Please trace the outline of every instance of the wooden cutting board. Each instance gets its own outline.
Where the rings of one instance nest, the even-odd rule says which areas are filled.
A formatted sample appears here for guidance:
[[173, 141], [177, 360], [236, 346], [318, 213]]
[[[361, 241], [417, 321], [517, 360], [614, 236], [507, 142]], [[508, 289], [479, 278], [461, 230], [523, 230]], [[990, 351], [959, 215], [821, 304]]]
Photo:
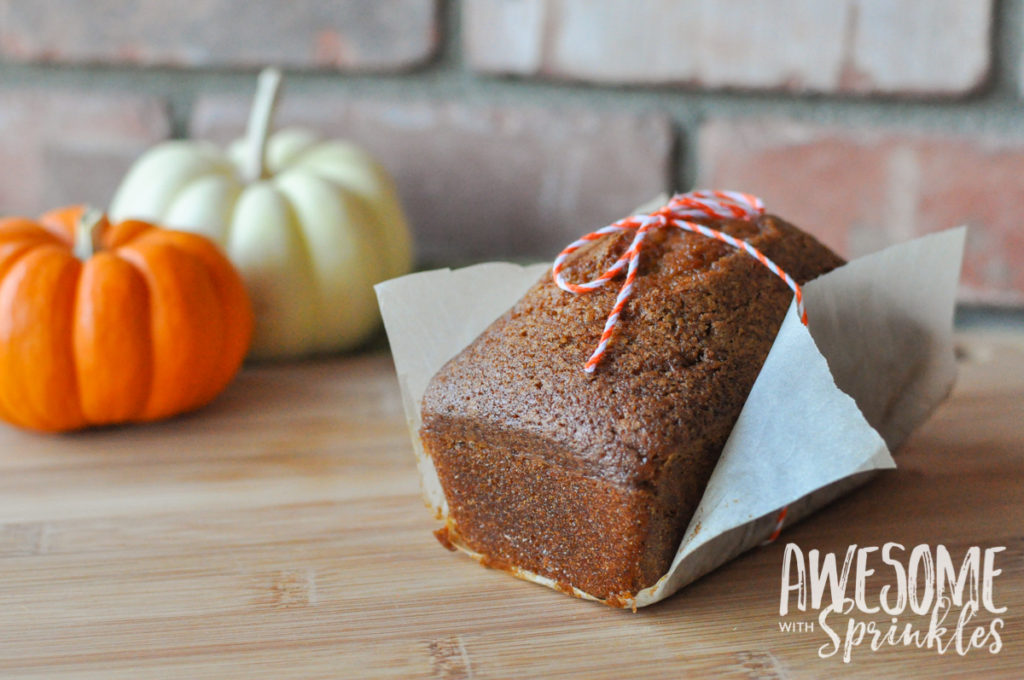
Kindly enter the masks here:
[[[0, 426], [0, 677], [5, 678], [523, 678], [730, 677], [740, 678], [961, 676], [1018, 677], [1024, 672], [1024, 334], [976, 332], [960, 336], [961, 376], [953, 396], [897, 456], [900, 467], [782, 534], [781, 541], [746, 554], [659, 605], [633, 613], [578, 600], [488, 569], [441, 548], [431, 534], [435, 525], [422, 503], [390, 358], [384, 354], [247, 369], [216, 403], [201, 412], [161, 424], [44, 437]], [[913, 647], [855, 648], [851, 662], [817, 656], [825, 632], [780, 632], [780, 570], [785, 543], [842, 555], [849, 544], [875, 546], [887, 543], [945, 545], [958, 557], [970, 546], [1000, 547], [995, 603], [1008, 606], [999, 654], [977, 649], [964, 656]], [[926, 617], [911, 615], [906, 620], [926, 629]], [[816, 621], [813, 613], [786, 619]]]

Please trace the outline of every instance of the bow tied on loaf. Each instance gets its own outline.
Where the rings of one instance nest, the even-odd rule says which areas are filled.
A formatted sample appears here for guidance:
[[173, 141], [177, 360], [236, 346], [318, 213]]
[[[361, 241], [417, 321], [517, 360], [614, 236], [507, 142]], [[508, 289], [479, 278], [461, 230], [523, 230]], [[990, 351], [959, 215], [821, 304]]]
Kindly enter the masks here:
[[[647, 233], [653, 229], [674, 227], [721, 241], [750, 255], [782, 280], [793, 290], [800, 319], [806, 326], [807, 320], [802, 291], [797, 282], [755, 247], [722, 231], [694, 222], [694, 218], [753, 220], [764, 214], [764, 204], [758, 197], [739, 192], [699, 190], [675, 195], [665, 206], [651, 213], [634, 215], [587, 234], [567, 246], [556, 258], [552, 267], [552, 278], [559, 288], [575, 294], [585, 294], [603, 286], [626, 268], [626, 277], [605, 324], [598, 346], [584, 365], [586, 373], [592, 373], [603, 356], [612, 337], [620, 315], [633, 290], [641, 253]], [[582, 247], [607, 235], [635, 231], [631, 245], [615, 262], [598, 277], [588, 282], [577, 284], [566, 281], [562, 273], [568, 257]]]

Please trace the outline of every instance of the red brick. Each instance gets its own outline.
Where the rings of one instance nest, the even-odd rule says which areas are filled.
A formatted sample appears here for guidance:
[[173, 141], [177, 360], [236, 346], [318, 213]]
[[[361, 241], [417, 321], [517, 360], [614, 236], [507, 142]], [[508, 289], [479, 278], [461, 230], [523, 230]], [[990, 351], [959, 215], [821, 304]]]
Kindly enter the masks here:
[[1024, 304], [1024, 231], [1020, 227], [1024, 169], [1024, 139], [911, 133], [890, 129], [856, 129], [809, 125], [777, 120], [713, 121], [702, 126], [699, 137], [699, 185], [750, 191], [765, 198], [768, 209], [811, 231], [842, 254], [854, 257], [919, 235], [963, 224], [970, 226], [962, 280], [962, 299], [978, 302]]
[[170, 136], [170, 123], [166, 105], [154, 98], [112, 93], [28, 90], [0, 91], [0, 164], [5, 169], [0, 186], [0, 214], [35, 215], [45, 209], [63, 204], [86, 202], [105, 208], [130, 163], [149, 146]]
[[172, 2], [135, 2], [131, 0], [0, 0], [0, 53], [17, 60], [80, 63], [133, 63], [147, 65], [202, 66], [258, 66], [273, 64], [286, 67], [384, 71], [405, 69], [430, 59], [437, 45], [437, 0], [193, 0], [184, 5]]
[[[287, 95], [278, 119], [281, 124], [303, 124], [332, 136], [347, 137], [375, 155], [393, 174], [415, 229], [420, 260], [433, 263], [515, 257], [551, 258], [570, 241], [621, 216], [668, 187], [674, 133], [668, 118], [658, 115], [620, 115], [587, 110], [484, 106], [429, 102], [388, 102]], [[193, 135], [224, 141], [243, 132], [248, 101], [209, 97], [198, 102], [192, 124]]]
[[590, 0], [465, 0], [463, 17], [465, 50], [471, 65], [481, 71], [609, 83], [694, 84], [706, 87], [831, 92], [957, 95], [975, 90], [985, 81], [990, 67], [992, 2], [953, 0], [644, 0], [606, 0], [597, 11]]

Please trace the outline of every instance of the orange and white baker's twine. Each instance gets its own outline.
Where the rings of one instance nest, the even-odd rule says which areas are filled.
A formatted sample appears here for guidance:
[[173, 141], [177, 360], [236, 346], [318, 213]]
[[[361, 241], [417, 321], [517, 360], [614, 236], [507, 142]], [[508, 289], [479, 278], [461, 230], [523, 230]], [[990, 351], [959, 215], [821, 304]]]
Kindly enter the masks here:
[[[794, 291], [798, 312], [803, 323], [807, 324], [801, 288], [791, 277], [761, 252], [746, 242], [719, 231], [691, 221], [687, 218], [741, 219], [750, 220], [764, 214], [763, 202], [757, 197], [739, 192], [699, 190], [675, 195], [665, 207], [650, 213], [634, 215], [587, 234], [568, 246], [555, 258], [552, 269], [553, 280], [562, 289], [575, 294], [585, 294], [603, 286], [626, 267], [626, 277], [607, 320], [597, 347], [584, 366], [584, 371], [591, 373], [604, 355], [622, 311], [632, 292], [642, 248], [647, 232], [655, 228], [676, 227], [722, 241], [749, 254], [780, 278]], [[562, 274], [568, 256], [583, 246], [608, 234], [631, 231], [636, 233], [630, 246], [617, 261], [596, 279], [578, 284], [566, 282]]]
[[[622, 311], [633, 290], [640, 256], [646, 234], [652, 229], [674, 227], [716, 239], [747, 253], [785, 282], [794, 293], [798, 313], [803, 324], [808, 325], [801, 287], [773, 261], [748, 243], [722, 232], [691, 221], [687, 218], [737, 219], [752, 220], [764, 214], [764, 203], [758, 197], [739, 192], [698, 190], [673, 196], [667, 205], [651, 213], [633, 215], [585, 235], [568, 246], [555, 258], [552, 269], [553, 280], [561, 289], [576, 294], [585, 294], [602, 287], [626, 268], [626, 277], [605, 324], [598, 346], [584, 365], [584, 371], [592, 374], [605, 353]], [[577, 284], [567, 282], [561, 274], [568, 256], [583, 246], [606, 235], [629, 231], [636, 231], [630, 246], [614, 264], [594, 280]], [[781, 531], [788, 510], [784, 507], [778, 516], [774, 530], [766, 542], [773, 542]]]

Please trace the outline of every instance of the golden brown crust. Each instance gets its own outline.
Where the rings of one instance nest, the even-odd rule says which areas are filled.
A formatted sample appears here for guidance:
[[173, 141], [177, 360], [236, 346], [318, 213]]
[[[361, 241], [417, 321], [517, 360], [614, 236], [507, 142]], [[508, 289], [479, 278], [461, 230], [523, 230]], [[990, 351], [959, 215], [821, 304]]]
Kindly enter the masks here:
[[[596, 344], [621, 281], [614, 281], [594, 293], [577, 296], [561, 291], [546, 276], [433, 378], [423, 398], [422, 440], [438, 471], [458, 538], [493, 564], [520, 567], [603, 598], [638, 592], [664, 574], [793, 296], [784, 283], [749, 256], [714, 240], [676, 230], [652, 231], [642, 255], [637, 282], [607, 353], [591, 376], [581, 369]], [[759, 248], [801, 283], [842, 264], [842, 260], [811, 237], [773, 216], [764, 216], [755, 222], [725, 221], [713, 225]], [[576, 254], [565, 271], [572, 282], [595, 278], [628, 247], [628, 236], [602, 240]]]

